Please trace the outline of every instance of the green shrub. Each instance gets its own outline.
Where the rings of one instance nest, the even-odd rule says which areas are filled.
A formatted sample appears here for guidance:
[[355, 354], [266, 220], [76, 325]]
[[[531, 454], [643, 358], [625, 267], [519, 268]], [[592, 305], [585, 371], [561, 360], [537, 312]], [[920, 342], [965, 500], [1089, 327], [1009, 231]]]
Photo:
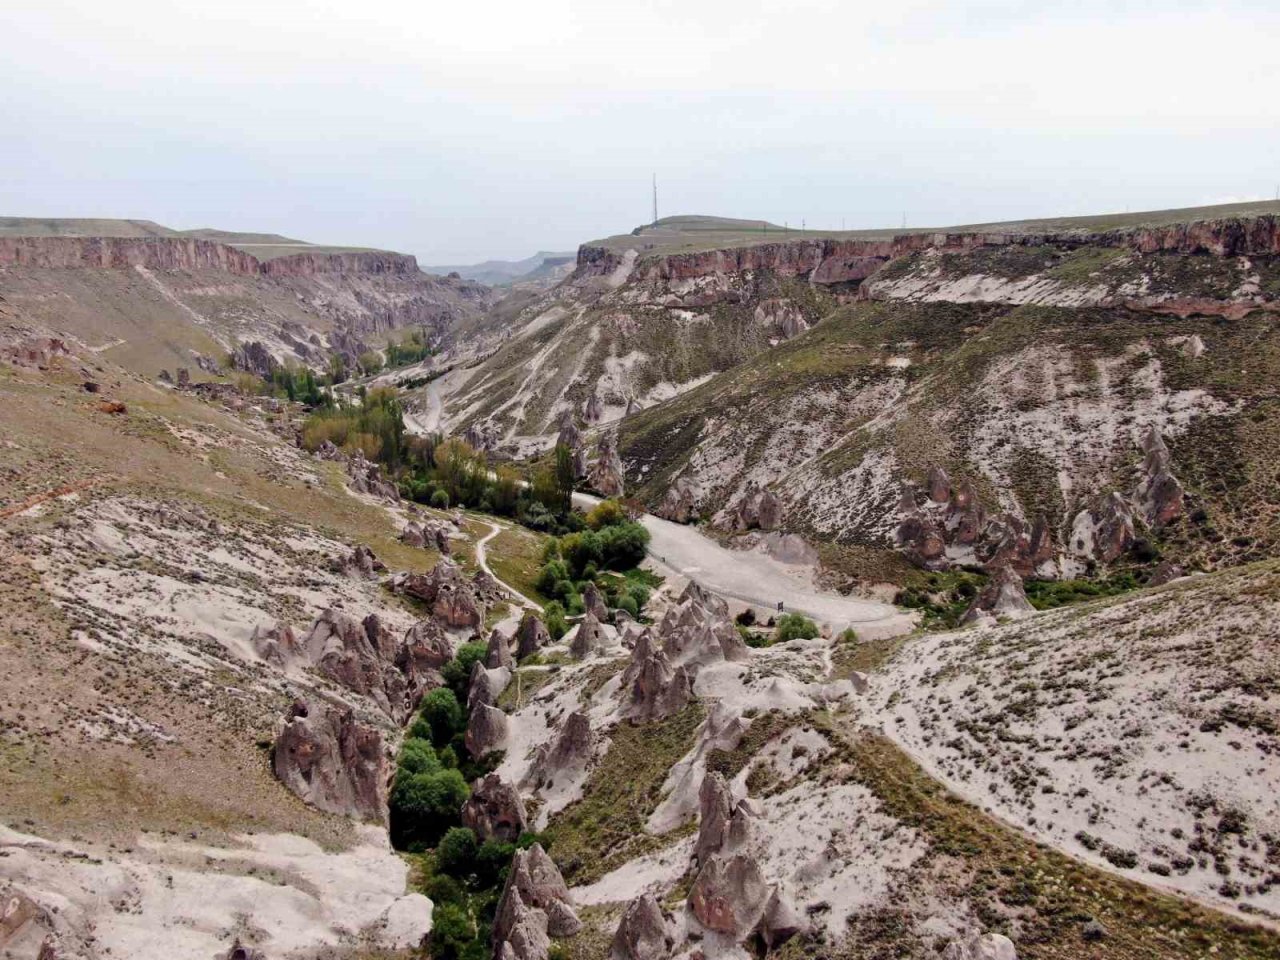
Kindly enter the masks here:
[[424, 891], [437, 907], [441, 904], [446, 903], [460, 904], [465, 902], [465, 894], [462, 887], [453, 877], [438, 872], [424, 885]]
[[639, 607], [634, 598], [629, 595], [624, 595], [618, 599], [616, 605], [618, 609], [625, 611], [634, 618], [638, 616], [639, 612]]
[[775, 637], [775, 642], [782, 643], [797, 639], [807, 639], [817, 637], [820, 631], [814, 622], [799, 613], [784, 614], [778, 621]]
[[545, 605], [543, 612], [543, 621], [552, 640], [560, 640], [568, 630], [568, 626], [563, 605], [557, 601], [553, 601]]
[[415, 849], [433, 843], [450, 827], [457, 824], [460, 810], [469, 793], [466, 781], [458, 770], [440, 769], [431, 772], [412, 774], [404, 773], [398, 774], [389, 801], [393, 845], [400, 849]]
[[474, 664], [483, 661], [487, 652], [487, 645], [483, 643], [469, 643], [461, 646], [453, 659], [446, 664], [442, 672], [445, 682], [455, 693], [460, 701], [465, 701]]
[[605, 499], [598, 504], [586, 515], [586, 524], [592, 531], [598, 531], [605, 527], [625, 523], [627, 519], [626, 511], [618, 501], [613, 499]]
[[430, 956], [435, 960], [460, 960], [466, 947], [476, 938], [477, 932], [476, 926], [468, 910], [462, 905], [455, 903], [441, 903], [433, 911], [431, 932], [429, 936]]
[[443, 836], [436, 848], [436, 866], [443, 872], [460, 879], [467, 877], [475, 872], [477, 854], [479, 847], [475, 834], [469, 827], [452, 827]]
[[449, 508], [450, 504], [450, 500], [447, 492], [442, 489], [437, 489], [431, 494], [430, 501], [430, 505], [437, 509], [445, 510]]
[[399, 771], [409, 775], [434, 772], [441, 769], [442, 765], [430, 740], [411, 736], [404, 741], [398, 759], [398, 765]]
[[441, 687], [431, 691], [423, 698], [418, 719], [411, 731], [416, 735], [421, 732], [419, 721], [425, 723], [430, 733], [430, 739], [436, 747], [445, 747], [457, 732], [464, 729], [466, 721], [465, 712], [455, 691], [447, 687]]

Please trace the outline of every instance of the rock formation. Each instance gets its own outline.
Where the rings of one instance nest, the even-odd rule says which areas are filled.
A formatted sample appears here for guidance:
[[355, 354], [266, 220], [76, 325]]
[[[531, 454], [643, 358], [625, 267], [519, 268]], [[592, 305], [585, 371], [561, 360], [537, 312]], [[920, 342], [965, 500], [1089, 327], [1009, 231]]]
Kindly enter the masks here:
[[767, 531], [774, 530], [781, 525], [782, 515], [782, 505], [780, 499], [771, 491], [752, 483], [737, 502], [725, 509], [717, 519], [718, 525], [726, 529], [740, 531], [759, 529]]
[[256, 626], [251, 636], [251, 642], [257, 655], [268, 663], [280, 668], [287, 668], [300, 654], [300, 644], [291, 626], [282, 622], [277, 622], [269, 627]]
[[694, 581], [690, 581], [675, 605], [669, 608], [658, 625], [657, 632], [662, 641], [662, 649], [674, 666], [689, 665], [691, 675], [696, 675], [697, 668], [703, 665], [724, 660], [744, 660], [749, 655], [747, 646], [729, 616], [727, 605], [719, 598], [711, 594]]
[[606, 643], [603, 626], [592, 612], [588, 610], [579, 624], [576, 628], [569, 647], [571, 655], [580, 660], [589, 658], [602, 650]]
[[385, 821], [388, 768], [381, 732], [357, 722], [351, 710], [332, 707], [317, 701], [295, 703], [275, 743], [272, 762], [275, 775], [287, 787], [305, 801], [322, 810], [361, 819]]
[[744, 853], [728, 855], [716, 855], [700, 868], [689, 896], [689, 905], [696, 918], [704, 927], [739, 940], [745, 938], [759, 923], [771, 893], [755, 857]]
[[736, 852], [746, 846], [749, 841], [755, 814], [748, 800], [734, 801], [731, 790], [721, 774], [713, 771], [705, 774], [699, 793], [699, 831], [694, 851], [695, 861], [704, 866], [716, 854]]
[[347, 472], [353, 491], [394, 502], [400, 502], [400, 495], [394, 484], [384, 479], [379, 465], [366, 459], [362, 453], [358, 451], [347, 460]]
[[528, 824], [525, 807], [518, 791], [499, 777], [497, 773], [491, 773], [473, 783], [471, 795], [464, 805], [461, 814], [463, 825], [472, 829], [481, 841], [492, 839], [513, 843], [527, 830]]
[[1158, 429], [1152, 425], [1139, 444], [1143, 452], [1142, 473], [1135, 498], [1149, 527], [1160, 527], [1170, 522], [1182, 513], [1184, 494], [1182, 486], [1172, 472], [1170, 453]]
[[573, 937], [581, 928], [581, 923], [574, 911], [567, 887], [557, 867], [539, 844], [535, 842], [530, 848], [515, 853], [496, 913], [493, 931], [494, 956], [503, 957], [507, 949], [519, 960], [546, 960], [550, 946], [548, 937]]
[[488, 642], [484, 663], [487, 668], [492, 669], [502, 667], [513, 668], [514, 664], [509, 641], [496, 627], [491, 633]]
[[782, 891], [779, 887], [775, 887], [767, 903], [758, 927], [758, 932], [766, 947], [770, 950], [777, 948], [792, 938], [807, 931], [809, 926], [807, 920], [797, 909], [791, 898]]
[[526, 785], [532, 788], [545, 788], [550, 786], [558, 776], [579, 774], [592, 760], [596, 746], [596, 738], [592, 731], [588, 715], [582, 711], [574, 711], [564, 722], [554, 741], [540, 745], [526, 777]]
[[1131, 507], [1121, 494], [1113, 491], [1092, 507], [1080, 512], [1073, 521], [1070, 546], [1073, 553], [1083, 558], [1107, 564], [1117, 559], [1133, 544], [1135, 537], [1134, 517]]
[[608, 619], [608, 609], [601, 594], [594, 582], [589, 582], [582, 592], [582, 599], [585, 611], [591, 614], [599, 621], [604, 621]]
[[466, 706], [469, 711], [482, 704], [492, 706], [496, 704], [498, 698], [511, 680], [512, 672], [510, 667], [500, 667], [487, 669], [482, 663], [478, 662], [473, 665], [472, 673], [470, 677]]
[[331, 566], [334, 571], [351, 578], [375, 579], [380, 573], [384, 573], [387, 569], [384, 563], [378, 559], [371, 549], [363, 545], [358, 545], [351, 554], [334, 560]]
[[645, 631], [637, 641], [628, 664], [621, 678], [621, 688], [624, 692], [627, 713], [632, 719], [643, 722], [664, 718], [682, 710], [692, 700], [692, 679], [683, 667], [673, 667], [667, 655], [655, 646], [651, 632]]
[[984, 620], [1020, 619], [1035, 613], [1035, 609], [1027, 598], [1022, 579], [1011, 565], [998, 568], [988, 583], [974, 600], [964, 615], [963, 622], [968, 623]]
[[1013, 943], [1006, 937], [999, 934], [989, 933], [980, 936], [956, 939], [950, 942], [942, 953], [943, 960], [1017, 960], [1017, 953]]
[[503, 711], [493, 706], [481, 704], [470, 712], [464, 739], [465, 746], [473, 758], [479, 759], [492, 750], [501, 749], [505, 746], [508, 732], [508, 719]]
[[677, 478], [667, 491], [658, 507], [654, 511], [656, 516], [678, 523], [688, 523], [699, 515], [693, 482], [686, 477], [682, 476]]
[[360, 621], [340, 610], [330, 609], [321, 613], [300, 645], [308, 660], [318, 672], [354, 692], [369, 696], [393, 719], [403, 722], [416, 704], [421, 685], [411, 683], [401, 666], [403, 642], [392, 638], [375, 615]]
[[484, 622], [484, 610], [478, 599], [472, 582], [468, 580], [459, 566], [449, 558], [442, 558], [428, 575], [412, 574], [403, 580], [401, 588], [405, 593], [422, 601], [431, 609], [432, 614], [449, 627], [479, 629]]
[[517, 643], [516, 657], [519, 661], [537, 652], [550, 642], [550, 636], [545, 626], [538, 616], [531, 611], [527, 611], [523, 616], [517, 631], [516, 639]]
[[420, 524], [412, 521], [406, 524], [399, 538], [408, 545], [421, 548], [434, 549], [446, 556], [451, 555], [451, 546], [447, 527], [443, 524], [429, 520]]
[[617, 446], [617, 435], [613, 433], [605, 433], [599, 438], [596, 461], [589, 472], [588, 481], [593, 489], [605, 497], [619, 497], [623, 495], [625, 487], [624, 468]]
[[631, 901], [627, 906], [611, 944], [610, 960], [666, 960], [671, 956], [672, 938], [667, 929], [666, 917], [652, 893], [645, 893]]
[[[433, 618], [425, 618], [414, 623], [406, 633], [403, 644], [397, 655], [397, 664], [406, 677], [417, 678], [427, 686], [434, 687], [440, 685], [439, 674], [445, 664], [455, 656], [457, 643], [445, 631], [440, 622]], [[435, 683], [426, 683], [427, 676], [437, 678]]]

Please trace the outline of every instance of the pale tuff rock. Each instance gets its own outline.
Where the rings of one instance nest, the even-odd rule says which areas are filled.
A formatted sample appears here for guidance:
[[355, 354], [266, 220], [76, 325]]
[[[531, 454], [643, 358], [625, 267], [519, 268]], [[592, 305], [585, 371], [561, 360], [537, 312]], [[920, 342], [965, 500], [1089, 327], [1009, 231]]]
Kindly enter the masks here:
[[646, 893], [631, 901], [627, 907], [612, 942], [609, 960], [667, 960], [671, 955], [672, 941], [663, 912], [653, 894]]
[[809, 925], [805, 917], [799, 912], [791, 898], [780, 887], [775, 887], [766, 906], [759, 925], [758, 931], [767, 948], [771, 950], [800, 934], [807, 932]]
[[801, 536], [793, 533], [785, 533], [775, 530], [764, 535], [759, 542], [766, 554], [783, 563], [812, 566], [819, 564], [819, 552]]
[[479, 602], [472, 582], [468, 581], [460, 567], [452, 560], [445, 558], [438, 563], [428, 575], [412, 574], [403, 580], [401, 587], [404, 592], [426, 603], [434, 615], [450, 627], [478, 629], [484, 622], [483, 607]]
[[491, 669], [502, 667], [510, 668], [514, 666], [509, 641], [496, 627], [490, 634], [484, 662], [485, 666]]
[[668, 609], [658, 626], [658, 633], [662, 640], [663, 651], [674, 665], [690, 665], [695, 676], [697, 667], [714, 662], [744, 660], [749, 656], [748, 648], [728, 615], [728, 608], [724, 601], [710, 594], [694, 581], [690, 581], [676, 605]]
[[22, 930], [32, 923], [39, 920], [44, 911], [37, 903], [20, 891], [11, 887], [0, 890], [0, 947], [10, 944]]
[[629, 663], [622, 676], [621, 688], [624, 692], [627, 714], [635, 720], [647, 721], [660, 719], [681, 711], [692, 700], [692, 680], [683, 667], [673, 667], [667, 655], [655, 647], [651, 632], [645, 631], [636, 642]]
[[64, 340], [50, 337], [33, 337], [21, 343], [4, 347], [0, 355], [0, 359], [4, 359], [17, 366], [46, 370], [55, 363], [56, 358], [71, 356]]
[[493, 706], [482, 704], [471, 710], [464, 739], [465, 746], [472, 756], [478, 759], [493, 750], [500, 749], [505, 746], [508, 733], [508, 719], [503, 711]]
[[598, 422], [602, 419], [604, 411], [602, 402], [598, 394], [593, 391], [584, 404], [583, 417], [584, 421], [589, 424], [593, 424]]
[[401, 656], [402, 643], [392, 638], [375, 615], [371, 615], [360, 621], [339, 610], [332, 609], [322, 612], [300, 645], [309, 662], [321, 673], [351, 691], [371, 697], [387, 715], [399, 722], [404, 722], [416, 702], [416, 687], [397, 664], [405, 662]]
[[432, 521], [426, 521], [420, 524], [411, 520], [406, 524], [399, 538], [408, 545], [428, 549], [435, 549], [445, 556], [450, 556], [451, 548], [448, 529], [444, 524]]
[[495, 705], [498, 698], [511, 680], [512, 672], [510, 667], [501, 667], [486, 669], [482, 663], [477, 662], [473, 666], [466, 703], [467, 709], [471, 710], [481, 704], [491, 706]]
[[280, 781], [305, 801], [322, 810], [356, 818], [386, 821], [387, 761], [380, 730], [360, 725], [350, 709], [339, 709], [315, 701], [295, 703], [286, 722], [277, 738], [273, 754], [273, 770]]
[[278, 622], [269, 627], [260, 625], [254, 628], [251, 638], [251, 643], [258, 656], [268, 663], [283, 669], [293, 662], [299, 654], [299, 643], [291, 626], [282, 622]]
[[1000, 934], [989, 933], [981, 936], [951, 941], [944, 950], [942, 956], [943, 960], [1017, 960], [1017, 952], [1011, 940]]
[[721, 513], [717, 519], [717, 525], [725, 529], [740, 531], [759, 529], [767, 531], [773, 530], [780, 526], [782, 518], [782, 504], [776, 494], [752, 482], [747, 488], [740, 499]]
[[1021, 577], [1012, 567], [1007, 565], [997, 569], [989, 582], [975, 599], [964, 615], [963, 622], [967, 623], [988, 619], [1018, 619], [1035, 614], [1035, 609], [1027, 598]]
[[516, 658], [521, 660], [535, 653], [550, 642], [550, 636], [543, 622], [533, 612], [525, 612], [517, 631], [517, 645]]
[[706, 928], [740, 940], [752, 931], [760, 920], [771, 893], [756, 859], [751, 855], [740, 853], [728, 856], [714, 855], [700, 870], [690, 893], [689, 904], [697, 920]]
[[926, 482], [929, 497], [934, 503], [943, 504], [949, 502], [951, 494], [951, 482], [946, 470], [939, 465], [935, 464], [930, 466], [927, 473]]
[[802, 311], [791, 300], [779, 298], [762, 300], [756, 307], [753, 314], [754, 321], [761, 326], [776, 328], [784, 338], [790, 339], [809, 329], [809, 325]]
[[330, 568], [346, 577], [373, 579], [380, 573], [386, 572], [387, 568], [366, 545], [358, 545], [350, 555], [334, 560]]
[[742, 716], [739, 710], [722, 699], [711, 700], [709, 712], [697, 730], [695, 747], [671, 769], [663, 788], [665, 798], [649, 819], [646, 827], [650, 832], [661, 834], [684, 823], [700, 809], [702, 782], [707, 773], [707, 760], [713, 751], [730, 751], [736, 749], [751, 723]]
[[1024, 520], [1012, 514], [1006, 513], [988, 523], [976, 554], [988, 570], [996, 570], [1009, 565], [1021, 575], [1026, 576], [1032, 574], [1042, 565], [1053, 561], [1056, 551], [1049, 525], [1043, 516], [1038, 516], [1029, 532]]
[[347, 461], [347, 471], [352, 489], [359, 493], [370, 495], [394, 502], [400, 502], [399, 493], [394, 484], [384, 479], [379, 465], [368, 460], [358, 451]]
[[1136, 500], [1141, 506], [1147, 524], [1154, 527], [1166, 524], [1181, 514], [1183, 505], [1183, 487], [1172, 473], [1170, 453], [1158, 429], [1152, 425], [1139, 444], [1145, 456], [1142, 465], [1143, 476], [1136, 491]]
[[585, 611], [591, 614], [599, 621], [605, 621], [608, 617], [608, 610], [600, 593], [594, 582], [589, 582], [582, 592], [582, 599]]
[[493, 932], [494, 953], [497, 958], [511, 956], [521, 960], [546, 960], [550, 946], [549, 937], [572, 937], [580, 931], [582, 925], [573, 909], [567, 887], [558, 869], [539, 844], [535, 843], [530, 848], [515, 853], [495, 918]]
[[589, 483], [598, 493], [605, 497], [618, 497], [623, 495], [625, 489], [624, 468], [617, 446], [617, 433], [604, 433], [599, 440], [596, 461], [589, 474]]
[[589, 658], [602, 650], [605, 645], [605, 638], [603, 628], [600, 622], [592, 612], [588, 610], [580, 623], [575, 629], [570, 641], [569, 648], [571, 655], [580, 660]]
[[[414, 623], [406, 633], [403, 646], [397, 656], [397, 663], [406, 676], [413, 678], [438, 677], [441, 669], [456, 654], [456, 643], [445, 631], [440, 622], [433, 618], [425, 618]], [[440, 685], [438, 680], [430, 686]]]
[[554, 741], [540, 745], [535, 759], [526, 778], [527, 785], [537, 788], [549, 785], [559, 776], [579, 773], [592, 761], [596, 747], [596, 738], [591, 728], [589, 716], [585, 712], [575, 711], [566, 719]]
[[502, 436], [502, 431], [499, 425], [491, 420], [476, 421], [468, 426], [463, 435], [464, 441], [477, 451], [493, 451], [499, 446]]
[[497, 581], [488, 571], [481, 569], [474, 574], [471, 581], [471, 586], [474, 596], [483, 604], [491, 607], [503, 601], [506, 595], [504, 590]]
[[699, 831], [694, 854], [699, 865], [706, 865], [716, 854], [728, 854], [742, 849], [749, 843], [755, 814], [749, 801], [745, 799], [735, 802], [730, 788], [720, 773], [711, 772], [704, 777], [699, 793]]
[[491, 773], [473, 783], [471, 795], [464, 805], [461, 814], [463, 824], [473, 830], [482, 842], [489, 839], [497, 839], [504, 842], [514, 843], [527, 829], [528, 823], [525, 807], [518, 791], [499, 777], [497, 773]]
[[265, 955], [260, 950], [250, 947], [244, 945], [237, 939], [233, 944], [229, 951], [224, 955], [225, 960], [266, 960]]
[[698, 515], [695, 490], [691, 479], [682, 476], [676, 479], [672, 486], [668, 489], [663, 499], [654, 512], [659, 517], [678, 523], [688, 523]]
[[1084, 559], [1096, 560], [1102, 563], [1110, 563], [1119, 557], [1133, 544], [1135, 537], [1134, 517], [1131, 507], [1121, 494], [1114, 491], [1093, 507], [1080, 512], [1073, 522], [1070, 545], [1072, 553]]

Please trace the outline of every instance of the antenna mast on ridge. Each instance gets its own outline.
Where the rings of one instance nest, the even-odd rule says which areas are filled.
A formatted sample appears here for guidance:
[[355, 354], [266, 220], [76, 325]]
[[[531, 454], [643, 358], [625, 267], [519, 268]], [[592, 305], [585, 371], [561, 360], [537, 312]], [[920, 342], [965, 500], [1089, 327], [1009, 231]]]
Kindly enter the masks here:
[[653, 217], [652, 222], [656, 224], [658, 217], [658, 206], [656, 180], [656, 172], [653, 173], [652, 200], [652, 209]]

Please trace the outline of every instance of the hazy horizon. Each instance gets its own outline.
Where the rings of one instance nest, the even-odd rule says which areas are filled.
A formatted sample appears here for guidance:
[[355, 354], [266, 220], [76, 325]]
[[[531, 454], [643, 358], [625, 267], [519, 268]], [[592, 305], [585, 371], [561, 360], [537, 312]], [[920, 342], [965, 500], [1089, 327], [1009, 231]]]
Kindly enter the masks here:
[[357, 10], [313, 0], [289, 0], [269, 6], [231, 0], [214, 8], [188, 2], [47, 0], [41, 6], [0, 12], [0, 45], [8, 75], [0, 100], [8, 164], [0, 190], [2, 216], [147, 218], [181, 230], [201, 227], [279, 233], [313, 242], [381, 247], [414, 253], [424, 265], [519, 259], [632, 229], [650, 219], [650, 175], [658, 174], [660, 214], [695, 213], [760, 219], [826, 229], [934, 225], [1181, 207], [1275, 196], [1280, 137], [1272, 99], [1280, 84], [1280, 62], [1271, 54], [1280, 10], [1251, 0], [1212, 4], [1095, 2], [1047, 12], [1031, 2], [910, 0], [891, 9], [827, 2], [805, 2], [784, 10], [752, 0], [612, 9], [570, 0], [488, 6], [481, 22], [467, 11], [396, 2]]

